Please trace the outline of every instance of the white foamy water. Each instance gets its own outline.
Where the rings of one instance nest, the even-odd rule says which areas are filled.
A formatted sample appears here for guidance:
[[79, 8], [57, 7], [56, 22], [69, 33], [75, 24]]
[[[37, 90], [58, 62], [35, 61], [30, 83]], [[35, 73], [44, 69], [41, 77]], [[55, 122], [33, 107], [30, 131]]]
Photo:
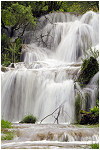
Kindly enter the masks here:
[[16, 149], [14, 148], [20, 149], [25, 148], [29, 149], [30, 148], [42, 148], [42, 149], [46, 148], [51, 149], [58, 148], [62, 149], [71, 148], [86, 148], [90, 145], [94, 143], [99, 143], [99, 128], [88, 128], [84, 126], [82, 128], [78, 128], [80, 127], [73, 125], [59, 124], [20, 124], [14, 123], [14, 124], [16, 135], [12, 141], [4, 141], [0, 147], [8, 149], [7, 148], [12, 149], [10, 148]]
[[[55, 13], [41, 17], [39, 20], [37, 29], [33, 38], [30, 45], [23, 45], [21, 60], [24, 62], [16, 63], [15, 68], [6, 72], [2, 74], [1, 89], [1, 96], [2, 118], [11, 121], [19, 121], [26, 115], [32, 114], [36, 116], [39, 122], [46, 116], [53, 113], [54, 114], [50, 116], [42, 122], [51, 123], [57, 122], [57, 116], [59, 123], [70, 123], [75, 121], [75, 101], [74, 86], [74, 82], [77, 76], [77, 74], [80, 68], [81, 62], [81, 57], [85, 57], [85, 51], [88, 51], [89, 46], [94, 46], [98, 45], [99, 37], [98, 38], [99, 24], [99, 15], [90, 11], [82, 16], [77, 16], [72, 14], [66, 13]], [[92, 108], [95, 103], [94, 101], [91, 105]], [[88, 87], [90, 91], [92, 87]], [[92, 92], [93, 96], [96, 94]]]

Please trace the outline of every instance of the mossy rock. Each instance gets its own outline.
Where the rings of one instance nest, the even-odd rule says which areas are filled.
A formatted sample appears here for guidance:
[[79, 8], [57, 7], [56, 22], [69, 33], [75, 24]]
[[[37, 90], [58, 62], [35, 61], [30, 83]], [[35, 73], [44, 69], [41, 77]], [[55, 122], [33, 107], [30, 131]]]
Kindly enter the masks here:
[[80, 110], [80, 114], [88, 114], [91, 113], [83, 110]]
[[8, 68], [4, 66], [1, 66], [1, 71], [4, 72], [8, 71]]
[[14, 63], [12, 63], [11, 66], [11, 68], [15, 68]]
[[78, 122], [80, 120], [80, 116], [81, 104], [81, 97], [79, 93], [75, 99], [75, 113], [76, 121]]
[[82, 87], [87, 84], [88, 84], [91, 79], [99, 70], [99, 65], [97, 61], [94, 57], [90, 57], [89, 59], [85, 59], [82, 64], [81, 69], [80, 75], [79, 76], [77, 80], [79, 83], [80, 81], [80, 86]]
[[32, 115], [27, 115], [29, 116], [26, 116], [22, 119], [23, 120], [18, 123], [35, 123], [37, 121], [36, 117], [35, 117]]
[[87, 112], [83, 111], [82, 114], [81, 121], [80, 119], [80, 124], [84, 125], [87, 124], [95, 124], [99, 123], [99, 114], [94, 114], [90, 112]]

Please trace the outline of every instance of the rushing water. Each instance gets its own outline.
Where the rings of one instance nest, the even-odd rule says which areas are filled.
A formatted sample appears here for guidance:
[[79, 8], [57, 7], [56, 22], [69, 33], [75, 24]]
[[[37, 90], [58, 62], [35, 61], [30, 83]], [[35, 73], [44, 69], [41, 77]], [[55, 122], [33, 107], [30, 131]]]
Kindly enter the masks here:
[[[85, 53], [89, 48], [91, 46], [95, 47], [98, 43], [99, 39], [99, 15], [91, 11], [82, 16], [78, 16], [73, 14], [65, 13], [55, 13], [44, 16], [39, 19], [37, 28], [31, 41], [31, 44], [23, 45], [22, 51], [21, 62], [15, 64], [15, 68], [8, 71], [2, 74], [2, 79], [1, 83], [2, 95], [1, 93], [2, 101], [1, 103], [2, 107], [2, 118], [13, 122], [20, 121], [25, 115], [32, 114], [36, 116], [39, 121], [49, 114], [54, 113], [43, 121], [45, 122], [54, 123], [57, 117], [59, 122], [66, 123], [64, 122], [70, 123], [75, 121], [75, 101], [74, 82], [76, 78], [80, 68], [81, 62], [81, 57], [85, 58]], [[89, 86], [83, 90], [91, 91], [94, 97], [91, 104], [89, 104], [89, 107], [93, 107], [95, 104], [95, 95], [94, 88], [96, 89], [94, 82], [90, 81], [93, 86]]]
[[82, 128], [78, 128], [80, 127], [74, 125], [58, 124], [22, 124], [14, 123], [14, 127], [16, 127], [12, 129], [15, 130], [16, 135], [13, 140], [9, 141], [2, 141], [2, 148], [11, 149], [33, 149], [31, 148], [43, 149], [47, 148], [48, 149], [53, 149], [76, 148], [90, 148], [92, 147], [88, 146], [94, 143], [98, 143], [99, 141], [99, 128], [88, 128], [84, 126]]

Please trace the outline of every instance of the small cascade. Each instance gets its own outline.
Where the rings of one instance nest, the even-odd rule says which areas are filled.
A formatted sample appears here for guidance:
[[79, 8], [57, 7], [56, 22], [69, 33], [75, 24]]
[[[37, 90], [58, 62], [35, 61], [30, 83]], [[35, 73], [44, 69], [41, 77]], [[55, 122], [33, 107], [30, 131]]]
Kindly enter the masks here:
[[[4, 94], [2, 94], [2, 107], [4, 108], [2, 111], [2, 117], [11, 121], [17, 121], [21, 120], [24, 116], [31, 113], [37, 116], [38, 120], [40, 120], [45, 117], [46, 114], [50, 114], [51, 113], [60, 106], [61, 110], [61, 114], [58, 121], [63, 122], [75, 120], [74, 119], [73, 113], [74, 115], [74, 102], [73, 104], [74, 98], [74, 86], [73, 81], [72, 79], [66, 80], [67, 75], [68, 77], [67, 69], [60, 70], [56, 70], [32, 69], [24, 70], [19, 69], [21, 70], [8, 71], [4, 76], [2, 80], [2, 93], [7, 92]], [[54, 116], [52, 117], [47, 119], [47, 122], [54, 122]], [[59, 110], [53, 115], [57, 116]], [[4, 84], [5, 80], [6, 82], [5, 86]], [[66, 115], [70, 113], [70, 116]], [[8, 86], [9, 84], [9, 90], [8, 88], [7, 84]], [[7, 100], [6, 102], [6, 98], [7, 96]], [[71, 106], [72, 110], [70, 108]], [[4, 104], [6, 103], [7, 105]], [[6, 109], [6, 114], [5, 112]]]
[[94, 33], [93, 40], [93, 45], [97, 45], [98, 42], [99, 44], [99, 37], [98, 39], [99, 35], [99, 18], [98, 20], [99, 16], [99, 15], [94, 12], [90, 11], [86, 13], [82, 16], [82, 17], [80, 21], [83, 23], [88, 24], [93, 28], [93, 35]]
[[97, 72], [87, 85], [83, 88], [82, 89], [76, 81], [75, 83], [75, 87], [76, 85], [75, 92], [75, 97], [77, 97], [78, 93], [81, 97], [81, 101], [82, 99], [81, 104], [81, 108], [86, 111], [89, 111], [91, 107], [92, 109], [96, 104], [96, 99], [97, 101], [99, 97], [98, 93], [99, 95], [99, 72]]
[[[14, 122], [19, 121], [26, 115], [33, 114], [37, 118], [39, 122], [48, 115], [51, 115], [42, 122], [48, 123], [52, 123], [56, 122], [63, 123], [70, 123], [75, 122], [75, 87], [74, 83], [76, 79], [81, 66], [81, 58], [85, 56], [85, 51], [88, 51], [89, 46], [94, 46], [98, 45], [99, 38], [98, 37], [99, 24], [98, 14], [90, 11], [83, 15], [83, 16], [75, 14], [67, 13], [52, 13], [44, 16], [39, 19], [36, 30], [30, 44], [23, 44], [22, 49], [21, 62], [14, 64], [14, 69], [10, 66], [6, 69], [2, 67], [2, 69], [6, 71], [2, 73], [1, 90], [1, 102], [2, 112], [1, 114], [4, 119]], [[94, 81], [95, 76], [90, 84], [83, 90], [87, 92], [88, 91], [93, 94], [90, 99], [92, 99], [92, 104], [88, 106], [92, 108], [95, 104], [95, 95], [94, 88], [95, 84]], [[94, 100], [92, 98], [94, 94]], [[84, 96], [84, 92], [82, 90], [83, 94]]]
[[99, 128], [88, 128], [84, 126], [82, 127], [84, 128], [78, 128], [80, 127], [73, 125], [61, 124], [57, 125], [59, 124], [18, 124], [14, 123], [16, 135], [15, 138], [11, 141], [4, 141], [1, 146], [2, 148], [11, 149], [30, 149], [36, 149], [34, 148], [41, 149], [41, 148], [43, 149], [47, 148], [52, 149], [71, 149], [69, 148], [75, 149], [79, 148], [81, 149], [86, 148], [84, 149], [91, 148], [91, 146], [90, 145], [94, 143], [99, 143]]
[[83, 56], [84, 56], [84, 52], [89, 48], [89, 44], [92, 43], [93, 43], [93, 38], [92, 40], [93, 35], [93, 31], [91, 27], [90, 26], [86, 24], [82, 24], [81, 22], [77, 21], [70, 23], [70, 27], [68, 31], [68, 34], [63, 39], [59, 45], [56, 52], [57, 56], [58, 59], [66, 62], [76, 62], [77, 60], [79, 61], [82, 59], [78, 59]]
[[[96, 141], [100, 140], [98, 139], [99, 137], [98, 128], [94, 129], [93, 128], [91, 129], [85, 127], [83, 128], [78, 128], [77, 126], [71, 125], [70, 127], [67, 125], [61, 125], [63, 124], [57, 125], [53, 125], [53, 126], [49, 124], [34, 125], [30, 124], [32, 125], [24, 125], [24, 126], [22, 125], [20, 126], [15, 124], [15, 125], [18, 129], [17, 131], [18, 141], [24, 141], [22, 140], [33, 141], [44, 141], [42, 140], [51, 141], [67, 142], [84, 141]], [[19, 128], [17, 127], [19, 126]], [[30, 136], [29, 134], [30, 132]], [[16, 138], [15, 139], [16, 141]]]
[[22, 55], [21, 56], [21, 60], [28, 64], [33, 63], [33, 61], [37, 61], [44, 60], [47, 58], [47, 54], [50, 52], [48, 51], [47, 50], [43, 48], [43, 49], [38, 47], [34, 44], [30, 44], [28, 45], [23, 45]]
[[93, 78], [91, 80], [89, 84], [85, 87], [83, 91], [85, 91], [85, 94], [87, 92], [89, 94], [90, 98], [91, 101], [87, 103], [91, 103], [89, 104], [89, 108], [93, 108], [96, 104], [96, 100], [98, 99], [99, 87], [99, 72], [97, 72]]
[[38, 46], [45, 47], [54, 51], [55, 51], [59, 44], [66, 35], [70, 27], [69, 21], [70, 22], [74, 22], [76, 20], [80, 20], [80, 18], [81, 16], [77, 14], [66, 13], [60, 12], [54, 12], [56, 13], [49, 14], [41, 17], [38, 21], [38, 25], [36, 29], [36, 31], [32, 40], [31, 43], [35, 42]]

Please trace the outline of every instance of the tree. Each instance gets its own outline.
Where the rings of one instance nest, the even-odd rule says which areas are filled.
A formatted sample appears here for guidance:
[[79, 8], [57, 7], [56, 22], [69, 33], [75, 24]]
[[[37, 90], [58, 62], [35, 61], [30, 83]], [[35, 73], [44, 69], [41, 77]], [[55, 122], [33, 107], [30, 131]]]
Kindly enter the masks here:
[[[17, 48], [17, 52], [16, 50], [12, 50], [15, 49], [16, 46], [19, 47], [16, 45], [17, 38], [22, 38], [25, 31], [27, 27], [31, 26], [31, 29], [35, 27], [36, 25], [36, 18], [40, 17], [49, 13], [57, 11], [70, 12], [77, 12], [82, 14], [89, 10], [98, 11], [99, 9], [99, 1], [2, 1], [1, 4], [1, 25], [2, 29], [1, 41], [1, 62], [7, 66], [13, 61], [16, 62], [17, 61], [21, 59], [19, 59], [19, 55], [18, 53], [18, 57], [16, 52], [20, 53], [20, 48]], [[20, 31], [20, 33], [16, 35], [16, 41], [14, 41], [15, 44], [11, 44], [10, 38], [11, 39], [14, 35], [15, 37], [15, 33], [19, 33], [14, 31]], [[41, 35], [41, 38], [43, 43], [47, 48], [47, 46], [44, 40], [43, 42], [43, 37], [49, 35]], [[12, 58], [16, 56], [16, 59]], [[16, 60], [14, 61], [13, 59], [14, 59]], [[38, 38], [37, 40], [39, 40]], [[29, 29], [30, 31], [30, 28]], [[5, 33], [7, 34], [4, 34]]]
[[34, 27], [35, 27], [36, 23], [36, 19], [37, 18], [33, 17], [31, 9], [31, 6], [26, 6], [28, 7], [18, 4], [20, 3], [15, 3], [11, 4], [11, 6], [7, 7], [4, 9], [2, 9], [1, 13], [2, 19], [1, 17], [2, 27], [8, 30], [9, 28], [6, 26], [11, 26], [10, 31], [11, 29], [10, 33], [10, 37], [13, 37], [14, 33], [14, 31], [19, 30], [17, 29], [22, 29], [21, 33], [21, 37], [22, 36], [24, 32], [26, 27], [30, 24]]
[[[22, 37], [27, 26], [30, 25], [34, 28], [36, 24], [36, 19], [33, 15], [31, 10], [31, 6], [25, 6], [15, 2], [3, 2], [2, 0], [1, 7], [1, 25], [2, 29], [1, 42], [1, 63], [7, 66], [12, 62], [16, 62], [20, 61], [21, 43], [19, 38], [21, 38]], [[16, 30], [20, 31], [20, 32], [16, 37], [15, 41], [13, 42], [11, 42], [11, 39], [14, 35]]]
[[86, 13], [85, 12], [90, 10], [98, 12], [99, 10], [99, 1], [64, 1], [62, 4], [62, 8], [64, 11], [71, 12], [76, 12], [82, 14]]

